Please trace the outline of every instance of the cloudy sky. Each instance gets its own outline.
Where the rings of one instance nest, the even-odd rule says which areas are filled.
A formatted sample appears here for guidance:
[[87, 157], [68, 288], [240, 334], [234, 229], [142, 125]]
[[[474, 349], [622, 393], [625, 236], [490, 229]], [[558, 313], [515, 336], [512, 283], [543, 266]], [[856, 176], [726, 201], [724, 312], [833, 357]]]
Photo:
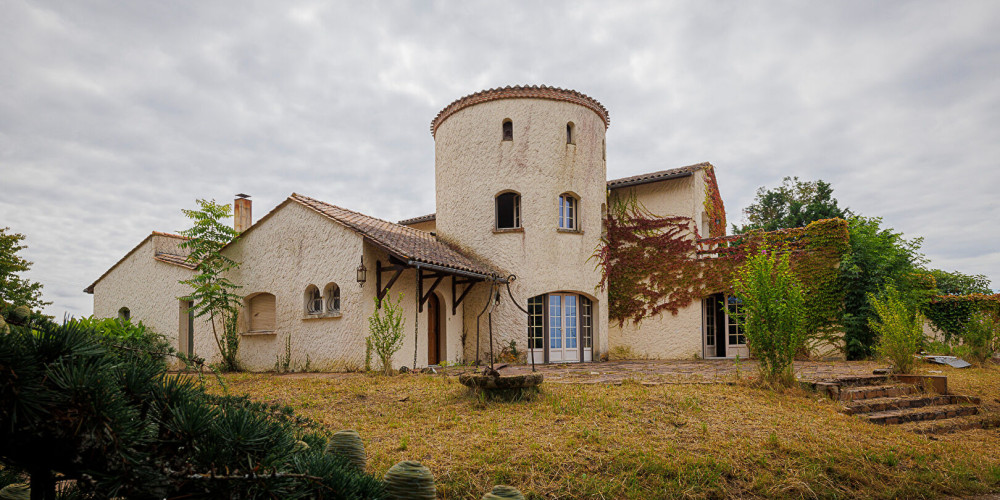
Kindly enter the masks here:
[[876, 217], [910, 237], [925, 237], [923, 249], [934, 267], [988, 275], [1000, 289], [1000, 203], [1000, 2], [762, 2], [435, 2], [221, 1], [215, 2], [3, 0], [0, 9], [0, 223], [28, 236], [25, 256], [36, 263], [27, 277], [43, 283], [49, 314], [90, 315], [93, 298], [81, 291], [153, 230], [178, 231], [188, 226], [180, 211], [203, 197], [229, 202], [237, 191], [252, 194], [257, 218], [294, 191], [390, 220], [433, 213], [433, 141], [427, 126], [436, 113], [454, 99], [482, 89], [511, 84], [544, 84], [580, 90], [608, 107], [613, 121], [607, 135], [608, 175], [612, 178], [706, 161], [714, 163], [731, 222], [739, 222], [758, 185], [777, 186], [784, 176], [831, 181], [842, 206]]

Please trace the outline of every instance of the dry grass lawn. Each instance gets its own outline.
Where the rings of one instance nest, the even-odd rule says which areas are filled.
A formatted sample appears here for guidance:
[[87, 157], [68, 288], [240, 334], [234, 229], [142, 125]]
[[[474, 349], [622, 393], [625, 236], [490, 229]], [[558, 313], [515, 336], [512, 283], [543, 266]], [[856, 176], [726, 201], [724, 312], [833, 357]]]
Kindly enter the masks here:
[[[629, 381], [619, 385], [543, 384], [542, 392], [532, 400], [511, 403], [483, 401], [471, 394], [452, 376], [430, 375], [373, 376], [361, 374], [235, 374], [224, 377], [231, 393], [286, 405], [332, 429], [353, 428], [361, 433], [369, 453], [369, 472], [381, 476], [391, 465], [406, 459], [419, 460], [435, 473], [441, 498], [479, 498], [495, 484], [512, 484], [531, 498], [798, 497], [928, 498], [979, 494], [1000, 491], [1000, 430], [969, 430], [930, 438], [892, 427], [876, 426], [838, 412], [835, 403], [797, 389], [778, 394], [739, 380], [735, 384], [647, 385]], [[921, 370], [944, 370], [953, 391], [982, 397], [989, 413], [1000, 414], [1000, 366], [959, 370], [926, 365]]]

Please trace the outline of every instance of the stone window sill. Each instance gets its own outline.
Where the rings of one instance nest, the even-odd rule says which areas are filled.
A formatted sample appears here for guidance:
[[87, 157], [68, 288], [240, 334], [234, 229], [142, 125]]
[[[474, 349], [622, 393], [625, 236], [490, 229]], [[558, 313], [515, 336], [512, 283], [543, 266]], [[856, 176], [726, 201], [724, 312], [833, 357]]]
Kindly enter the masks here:
[[266, 331], [262, 330], [260, 331], [252, 331], [242, 332], [241, 335], [246, 336], [271, 335], [276, 335], [276, 331], [272, 330], [268, 330]]
[[321, 319], [330, 318], [340, 318], [343, 314], [339, 311], [334, 312], [330, 312], [313, 314], [305, 314], [302, 319], [305, 320]]
[[557, 228], [557, 232], [561, 233], [578, 234], [582, 235], [583, 234], [583, 230], [579, 229], [573, 229]]
[[512, 228], [494, 229], [493, 232], [494, 234], [507, 233], [521, 233], [525, 232], [523, 227], [519, 227], [517, 228]]

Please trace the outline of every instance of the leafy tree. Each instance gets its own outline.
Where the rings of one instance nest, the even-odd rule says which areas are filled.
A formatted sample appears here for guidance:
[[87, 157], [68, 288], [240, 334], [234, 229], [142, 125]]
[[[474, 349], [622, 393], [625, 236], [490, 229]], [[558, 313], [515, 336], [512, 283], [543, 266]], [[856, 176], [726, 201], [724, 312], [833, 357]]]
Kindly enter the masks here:
[[882, 219], [856, 216], [849, 221], [849, 227], [851, 251], [841, 262], [840, 282], [845, 292], [843, 327], [845, 331], [845, 346], [848, 359], [859, 359], [871, 357], [878, 337], [869, 322], [876, 317], [868, 296], [881, 293], [890, 285], [900, 293], [900, 300], [911, 310], [921, 310], [933, 294], [933, 280], [920, 267], [926, 260], [919, 250], [923, 239], [906, 240], [902, 234], [893, 232], [892, 228], [881, 228]]
[[375, 300], [376, 306], [369, 319], [369, 335], [365, 343], [374, 350], [380, 360], [383, 371], [386, 375], [392, 375], [392, 356], [402, 348], [403, 342], [403, 320], [401, 307], [402, 293], [394, 304], [389, 296], [384, 301], [384, 315], [381, 314], [380, 301], [376, 296]]
[[21, 471], [31, 476], [31, 499], [55, 499], [57, 473], [71, 485], [59, 497], [95, 499], [118, 498], [382, 498], [381, 481], [355, 470], [344, 458], [325, 453], [328, 431], [285, 408], [241, 398], [209, 395], [191, 378], [166, 373], [166, 365], [143, 352], [118, 344], [112, 339], [149, 337], [135, 326], [91, 321], [71, 321], [59, 326], [49, 321], [37, 329], [12, 321], [10, 334], [0, 335], [0, 467], [6, 471]]
[[754, 202], [743, 210], [749, 222], [741, 227], [733, 226], [734, 233], [741, 234], [754, 230], [771, 231], [788, 228], [803, 227], [814, 221], [832, 218], [846, 218], [852, 214], [848, 208], [841, 209], [832, 194], [833, 190], [830, 184], [823, 181], [801, 181], [796, 177], [785, 177], [781, 186], [773, 189], [758, 188]]
[[220, 205], [213, 200], [198, 199], [199, 210], [183, 210], [184, 215], [191, 219], [194, 224], [192, 228], [180, 232], [189, 239], [180, 245], [189, 250], [188, 260], [197, 266], [196, 273], [191, 279], [179, 281], [193, 288], [191, 294], [180, 299], [193, 301], [194, 317], [208, 317], [222, 361], [222, 368], [227, 371], [236, 371], [240, 369], [238, 354], [239, 349], [238, 316], [242, 303], [242, 297], [235, 291], [240, 288], [225, 276], [231, 270], [239, 266], [238, 262], [222, 254], [222, 248], [239, 236], [231, 226], [220, 221], [232, 216], [231, 204]]
[[768, 382], [789, 386], [794, 383], [793, 362], [795, 354], [805, 345], [806, 339], [805, 323], [806, 311], [803, 287], [791, 269], [790, 258], [788, 252], [777, 252], [772, 249], [765, 249], [759, 253], [750, 257], [738, 270], [734, 284], [734, 290], [741, 299], [740, 320], [747, 338], [747, 343], [752, 355], [760, 360], [761, 375]]
[[877, 336], [876, 351], [881, 357], [889, 360], [897, 373], [911, 373], [915, 364], [914, 356], [924, 342], [923, 329], [924, 317], [916, 310], [908, 306], [905, 298], [891, 283], [879, 294], [869, 294], [868, 298], [875, 315], [867, 320], [871, 329]]
[[41, 301], [41, 294], [42, 284], [32, 282], [19, 276], [19, 274], [28, 271], [33, 263], [28, 261], [16, 254], [27, 247], [21, 243], [26, 237], [22, 234], [10, 232], [10, 227], [0, 228], [0, 303], [6, 303], [14, 306], [25, 305], [32, 309], [38, 309], [52, 303]]
[[990, 281], [985, 275], [967, 275], [957, 271], [953, 272], [949, 272], [938, 269], [934, 269], [929, 272], [934, 278], [938, 295], [955, 295], [984, 294], [991, 294]]

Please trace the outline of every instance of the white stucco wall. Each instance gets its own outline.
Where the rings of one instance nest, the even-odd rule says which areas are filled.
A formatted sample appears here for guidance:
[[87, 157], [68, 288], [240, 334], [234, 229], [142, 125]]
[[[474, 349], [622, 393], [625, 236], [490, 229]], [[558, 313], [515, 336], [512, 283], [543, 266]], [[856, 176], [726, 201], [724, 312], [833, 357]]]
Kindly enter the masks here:
[[666, 359], [690, 359], [696, 357], [703, 357], [701, 319], [702, 315], [701, 302], [695, 302], [679, 311], [677, 315], [673, 315], [669, 312], [643, 319], [637, 326], [628, 320], [620, 328], [616, 321], [610, 325], [609, 332], [611, 349], [620, 346], [630, 348], [639, 358]]
[[[178, 282], [192, 277], [192, 271], [182, 267], [154, 260], [154, 256], [157, 251], [180, 255], [186, 253], [177, 246], [183, 240], [154, 234], [109, 271], [94, 287], [94, 316], [102, 318], [117, 317], [121, 307], [128, 307], [133, 322], [141, 321], [144, 325], [165, 336], [176, 349], [180, 350], [179, 333], [183, 322], [186, 328], [186, 317], [181, 310], [180, 297], [190, 293], [190, 288]], [[195, 323], [195, 352], [203, 356], [216, 351], [207, 322], [198, 319]]]
[[[232, 279], [243, 286], [241, 293], [246, 296], [264, 292], [276, 295], [276, 327], [273, 334], [248, 334], [241, 337], [241, 359], [248, 369], [258, 371], [274, 369], [276, 356], [284, 356], [287, 339], [291, 339], [291, 364], [293, 368], [304, 368], [307, 358], [311, 369], [326, 370], [350, 370], [363, 368], [365, 356], [365, 338], [368, 334], [368, 319], [374, 308], [376, 259], [388, 265], [388, 255], [367, 243], [355, 232], [292, 201], [279, 209], [225, 251], [242, 265], [232, 275]], [[405, 271], [389, 292], [394, 299], [403, 292], [404, 347], [394, 358], [394, 367], [413, 366], [415, 294], [415, 270]], [[462, 310], [451, 316], [450, 278], [445, 278], [435, 291], [446, 311], [444, 326], [447, 361], [456, 362], [462, 360], [461, 335]], [[316, 317], [306, 313], [304, 293], [309, 285], [316, 285], [322, 292], [330, 282], [338, 283], [341, 291], [341, 317]], [[418, 367], [427, 365], [427, 308], [418, 318]], [[356, 272], [363, 251], [368, 280], [362, 287], [357, 283]], [[373, 368], [379, 364], [374, 358]], [[389, 272], [383, 278], [388, 281]]]
[[[603, 152], [606, 125], [594, 111], [578, 104], [531, 98], [491, 100], [462, 109], [438, 125], [435, 140], [436, 168], [436, 230], [439, 236], [517, 276], [512, 292], [523, 307], [529, 297], [548, 292], [569, 291], [587, 294], [595, 300], [595, 358], [607, 350], [607, 293], [598, 289], [600, 274], [590, 259], [601, 240], [602, 204], [606, 203], [606, 172]], [[503, 304], [494, 316], [495, 341], [502, 344], [514, 339], [523, 350], [527, 345], [527, 316], [511, 304], [504, 289]], [[521, 194], [521, 231], [495, 233], [495, 195], [509, 189]], [[472, 342], [467, 342], [466, 356], [474, 361], [476, 318], [485, 302], [488, 288], [481, 283], [465, 302], [466, 330]], [[558, 196], [567, 191], [579, 196], [579, 232], [558, 232]], [[502, 121], [513, 120], [513, 141], [502, 141]], [[575, 126], [575, 144], [566, 144], [566, 124], [571, 121]], [[481, 331], [486, 332], [486, 318], [484, 314]]]
[[[687, 359], [704, 356], [703, 345], [702, 305], [699, 300], [681, 309], [676, 315], [666, 312], [656, 316], [644, 319], [637, 325], [627, 320], [621, 327], [614, 321], [609, 328], [610, 345], [613, 349], [617, 346], [629, 347], [638, 357], [660, 359]], [[611, 190], [611, 197], [624, 198], [633, 197], [655, 216], [680, 216], [692, 218], [701, 229], [704, 194], [703, 171], [698, 171], [690, 176]], [[729, 355], [734, 356], [738, 353], [745, 357], [745, 348], [729, 348]]]

